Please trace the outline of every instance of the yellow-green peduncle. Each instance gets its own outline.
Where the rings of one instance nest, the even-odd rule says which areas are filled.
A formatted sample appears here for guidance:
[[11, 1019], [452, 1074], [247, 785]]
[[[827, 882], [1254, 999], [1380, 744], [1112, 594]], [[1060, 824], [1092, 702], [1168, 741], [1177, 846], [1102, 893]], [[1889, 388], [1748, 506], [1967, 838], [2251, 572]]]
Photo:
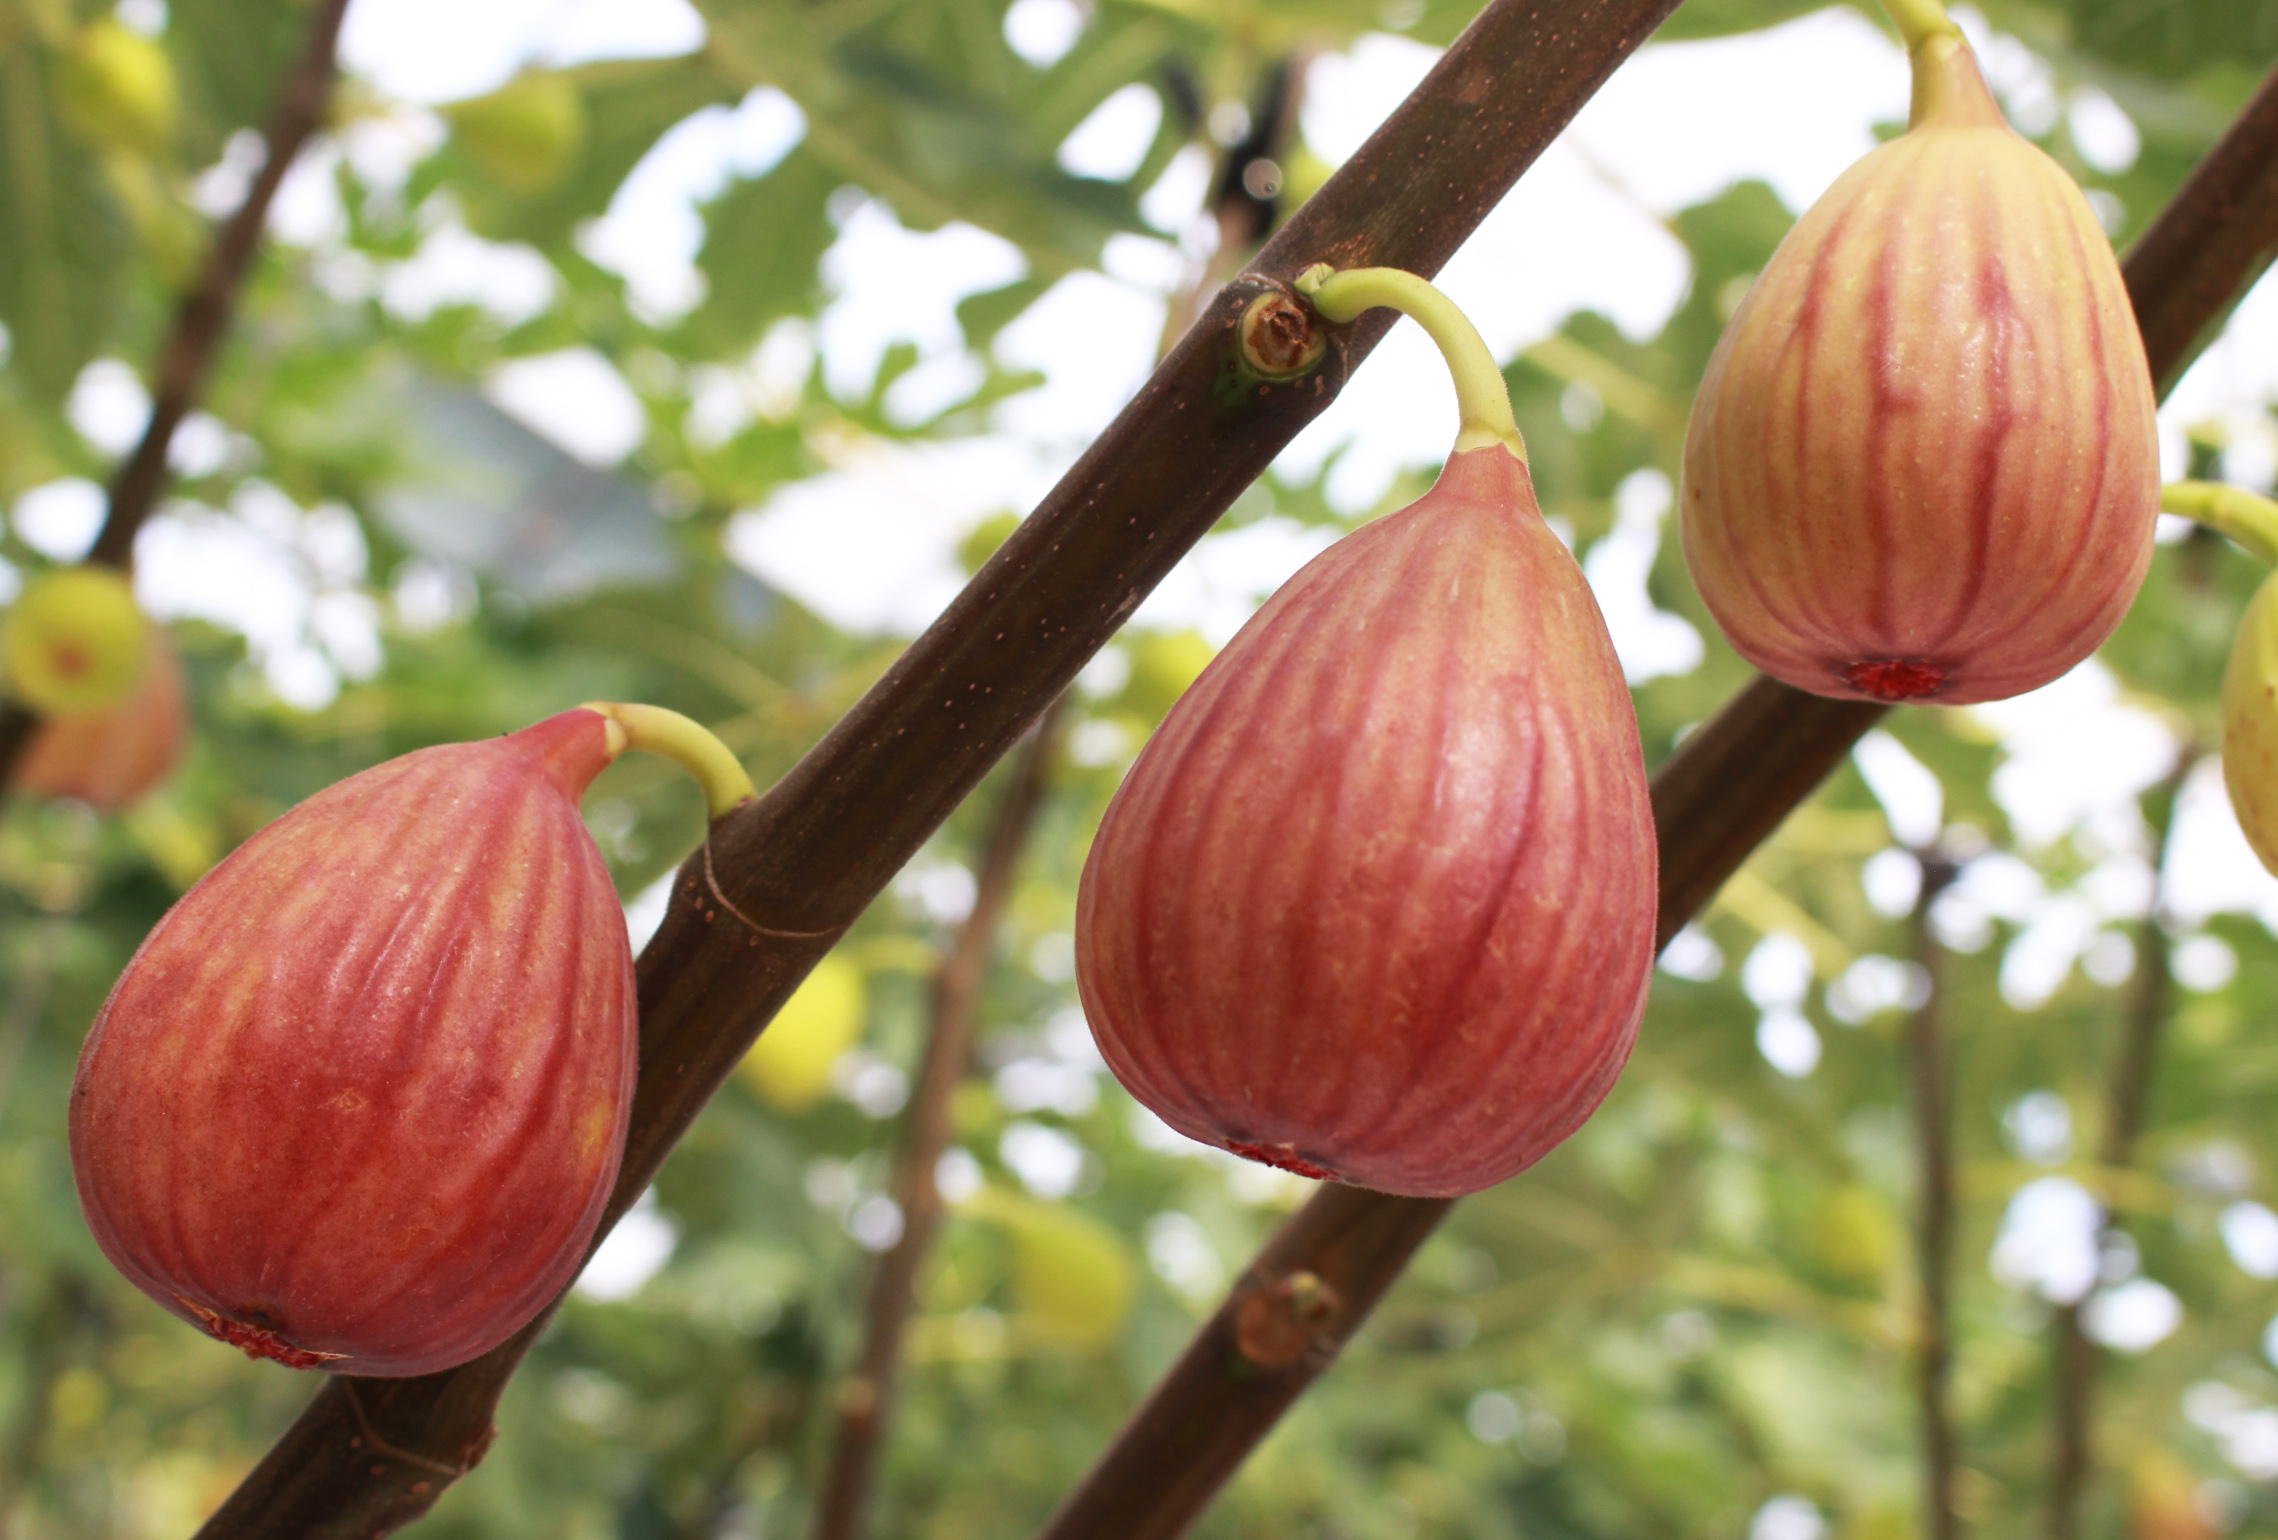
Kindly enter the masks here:
[[695, 779], [706, 798], [709, 818], [715, 822], [757, 793], [747, 772], [722, 742], [705, 727], [680, 713], [649, 705], [589, 701], [581, 706], [602, 715], [609, 722], [611, 754], [630, 749], [654, 753], [676, 762]]
[[1498, 365], [1474, 326], [1444, 294], [1421, 277], [1395, 268], [1369, 268], [1340, 271], [1319, 263], [1300, 274], [1293, 285], [1325, 319], [1338, 323], [1349, 322], [1365, 311], [1381, 305], [1415, 318], [1439, 348], [1455, 381], [1461, 424], [1454, 448], [1457, 453], [1498, 443], [1526, 464], [1527, 450], [1513, 418], [1508, 390]]
[[2166, 511], [2192, 519], [2225, 536], [2264, 560], [2278, 564], [2278, 501], [2223, 484], [2200, 481], [2182, 481], [2162, 488], [2161, 507]]
[[1960, 30], [1948, 15], [1941, 0], [1881, 0], [1883, 8], [1899, 32], [1911, 55], [1918, 52], [1932, 39], [1943, 37], [1961, 38]]

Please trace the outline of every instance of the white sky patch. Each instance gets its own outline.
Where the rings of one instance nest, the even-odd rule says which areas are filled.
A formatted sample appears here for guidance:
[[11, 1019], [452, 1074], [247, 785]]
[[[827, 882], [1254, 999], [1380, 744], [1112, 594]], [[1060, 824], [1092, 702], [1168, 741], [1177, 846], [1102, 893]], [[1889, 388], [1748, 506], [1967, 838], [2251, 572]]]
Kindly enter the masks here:
[[492, 0], [473, 6], [456, 0], [395, 0], [387, 5], [352, 6], [343, 25], [340, 50], [343, 66], [388, 96], [429, 105], [481, 94], [500, 86], [526, 64], [565, 65], [606, 58], [680, 55], [701, 47], [707, 35], [699, 14], [684, 0]]
[[578, 459], [600, 468], [622, 461], [646, 437], [647, 417], [641, 402], [609, 361], [592, 348], [578, 347], [516, 360], [501, 366], [486, 383], [485, 393], [494, 403]]
[[1017, 437], [1076, 451], [1100, 433], [1144, 383], [1153, 369], [1167, 310], [1162, 296], [1096, 273], [1080, 272], [1063, 279], [998, 335], [994, 353], [1006, 367], [1041, 371], [1046, 384], [1003, 401], [993, 410], [992, 426]]
[[2142, 827], [2134, 799], [2173, 768], [2178, 745], [2170, 728], [2150, 711], [2123, 701], [2117, 680], [2102, 663], [2092, 657], [2048, 685], [2009, 700], [1967, 708], [2002, 737], [2008, 757], [1993, 775], [1992, 790], [2024, 846], [2038, 849], [2077, 829], [2086, 829], [2112, 848], [2134, 843]]
[[1855, 764], [1886, 814], [1893, 836], [1903, 845], [1922, 849], [1936, 840], [1943, 826], [1942, 788], [1935, 774], [1889, 733], [1878, 728], [1866, 734], [1852, 752]]
[[2171, 1290], [2153, 1280], [2137, 1278], [2096, 1294], [2084, 1307], [2082, 1323], [2089, 1336], [2106, 1346], [2126, 1353], [2142, 1353], [2176, 1331], [2184, 1316], [2181, 1302]]
[[2197, 928], [2219, 912], [2254, 913], [2266, 927], [2278, 932], [2278, 880], [2263, 866], [2241, 831], [2217, 760], [2208, 757], [2194, 767], [2179, 796], [2170, 833], [2165, 876], [2167, 905], [2181, 924]]
[[907, 230], [884, 203], [866, 199], [854, 204], [823, 264], [823, 275], [835, 298], [822, 313], [818, 335], [828, 387], [843, 399], [867, 395], [886, 350], [896, 342], [911, 341], [927, 359], [964, 346], [954, 309], [962, 298], [1016, 281], [1026, 273], [1026, 259], [1008, 242], [961, 221], [924, 234]]
[[1079, 39], [1087, 17], [1072, 0], [1014, 0], [1005, 13], [1002, 30], [1008, 45], [1027, 62], [1040, 69], [1047, 68], [1066, 54]]
[[805, 116], [789, 96], [772, 86], [752, 89], [736, 107], [713, 106], [700, 110], [665, 133], [620, 184], [606, 213], [579, 232], [578, 246], [590, 259], [624, 277], [636, 311], [658, 323], [680, 317], [703, 298], [704, 282], [694, 263], [705, 233], [698, 205], [718, 197], [734, 179], [757, 179], [773, 169], [805, 136]]
[[2082, 1299], [2097, 1280], [2100, 1262], [2096, 1239], [2103, 1215], [2093, 1196], [2079, 1183], [2063, 1175], [2038, 1178], [2018, 1191], [2007, 1207], [1990, 1259], [1994, 1277], [2013, 1287], [2034, 1289], [2053, 1302], [2068, 1303]]
[[584, 1268], [574, 1286], [579, 1293], [596, 1300], [611, 1302], [632, 1298], [669, 1260], [680, 1236], [676, 1225], [658, 1206], [650, 1188], [616, 1224]]
[[2264, 1204], [2250, 1200], [2238, 1200], [2226, 1206], [2219, 1217], [2219, 1227], [2226, 1249], [2241, 1270], [2258, 1279], [2278, 1279], [2278, 1215]]
[[1153, 87], [1135, 81], [1108, 95], [1062, 142], [1057, 157], [1060, 168], [1075, 176], [1119, 182], [1130, 178], [1139, 168], [1162, 123], [1162, 99]]
[[1135, 625], [1165, 631], [1196, 629], [1215, 646], [1223, 647], [1269, 595], [1336, 539], [1338, 531], [1275, 516], [1206, 537], [1174, 568], [1134, 614]]
[[1598, 603], [1628, 684], [1635, 686], [1664, 675], [1684, 675], [1698, 666], [1706, 652], [1698, 630], [1681, 616], [1655, 607], [1649, 592], [1649, 579], [1660, 548], [1665, 518], [1673, 505], [1673, 489], [1663, 472], [1649, 468], [1629, 474], [1615, 491], [1616, 520], [1613, 529], [1590, 547], [1582, 567]]
[[380, 299], [390, 313], [404, 320], [418, 322], [445, 305], [471, 303], [512, 327], [533, 318], [552, 304], [559, 284], [553, 267], [535, 249], [521, 243], [493, 243], [471, 233], [453, 213], [431, 229], [412, 258], [386, 267], [380, 283]]
[[95, 482], [74, 477], [46, 483], [20, 494], [9, 516], [15, 533], [34, 549], [58, 562], [77, 562], [91, 547], [106, 515], [107, 495]]
[[82, 369], [65, 404], [66, 416], [85, 441], [106, 454], [119, 457], [131, 450], [143, 435], [149, 420], [152, 398], [137, 373], [121, 360], [98, 357]]
[[863, 444], [834, 472], [783, 488], [761, 508], [731, 519], [724, 538], [732, 559], [756, 576], [777, 586], [836, 626], [861, 634], [913, 635], [933, 619], [964, 584], [953, 554], [960, 540], [984, 517], [1007, 508], [1026, 509], [1048, 488], [1057, 471], [1023, 446], [999, 437], [926, 445]]

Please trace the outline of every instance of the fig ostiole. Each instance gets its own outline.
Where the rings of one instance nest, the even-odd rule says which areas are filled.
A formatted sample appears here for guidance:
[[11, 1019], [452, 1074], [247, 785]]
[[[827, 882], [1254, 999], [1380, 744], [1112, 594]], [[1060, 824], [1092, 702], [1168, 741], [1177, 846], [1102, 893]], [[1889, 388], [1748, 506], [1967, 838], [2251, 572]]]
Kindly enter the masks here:
[[411, 752], [326, 788], [255, 835], [192, 888], [147, 936], [94, 1021], [74, 1081], [68, 1127], [81, 1207], [106, 1256], [160, 1305], [246, 1353], [298, 1367], [386, 1377], [427, 1373], [472, 1359], [520, 1329], [575, 1278], [616, 1180], [631, 1099], [637, 1026], [631, 953], [619, 898], [577, 807], [590, 780], [627, 747], [653, 748], [694, 767], [716, 815], [751, 793], [739, 766], [696, 724], [650, 707], [577, 707], [503, 738]]
[[1200, 674], [1141, 754], [1108, 808], [1080, 879], [1076, 933], [1078, 990], [1104, 1057], [1131, 1093], [1182, 1134], [1298, 1173], [1411, 1196], [1452, 1196], [1495, 1184], [1539, 1158], [1590, 1115], [1625, 1063], [1644, 1005], [1654, 947], [1657, 854], [1634, 709], [1589, 585], [1539, 512], [1500, 371], [1461, 313], [1412, 274], [1314, 269], [1297, 286], [1331, 322], [1386, 303], [1419, 317], [1451, 360], [1463, 433], [1435, 486], [1418, 502], [1346, 536], [1287, 582]]
[[2119, 623], [2147, 571], [2158, 496], [2154, 396], [2146, 358], [2115, 255], [2083, 195], [2057, 163], [2007, 126], [1964, 40], [1932, 0], [1890, 6], [1909, 42], [1916, 86], [1909, 131], [1852, 166], [1790, 231], [1729, 321], [1695, 399], [1685, 448], [1680, 501], [1683, 548], [1700, 594], [1734, 648], [1754, 666], [1800, 689], [1840, 698], [1961, 704], [2005, 698], [2053, 680], [2091, 653]]

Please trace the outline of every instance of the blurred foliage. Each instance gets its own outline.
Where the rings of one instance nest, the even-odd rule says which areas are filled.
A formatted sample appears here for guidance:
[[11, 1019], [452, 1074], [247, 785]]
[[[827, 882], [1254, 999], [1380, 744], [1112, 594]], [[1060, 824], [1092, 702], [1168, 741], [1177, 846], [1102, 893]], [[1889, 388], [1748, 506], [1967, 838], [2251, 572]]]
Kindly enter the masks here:
[[[840, 632], [727, 560], [733, 517], [873, 444], [954, 441], [1037, 384], [988, 345], [1060, 279], [1099, 268], [1115, 237], [1155, 238], [1141, 196], [1280, 60], [1384, 29], [1443, 44], [1469, 19], [1465, 0], [1096, 0], [1068, 50], [1039, 67], [1009, 45], [1000, 0], [706, 0], [699, 52], [532, 71], [434, 117], [347, 89], [329, 142], [302, 169], [337, 195], [339, 228], [277, 243], [256, 275], [163, 521], [297, 574], [290, 636], [178, 621], [197, 725], [183, 772], [125, 818], [18, 799], [0, 817], [0, 1534], [38, 1540], [181, 1536], [211, 1509], [305, 1401], [312, 1382], [203, 1340], [111, 1273], [77, 1216], [62, 1125], [79, 1038], [140, 937], [196, 874], [301, 796], [393, 753], [512, 728], [586, 697], [644, 698], [712, 722], [764, 784], [788, 767], [891, 661], [896, 641]], [[1781, 1495], [1809, 1502], [1844, 1540], [1918, 1533], [1904, 1012], [1861, 981], [1907, 977], [1908, 923], [1869, 902], [1863, 873], [1905, 871], [1877, 799], [1849, 767], [1770, 841], [1669, 959], [1631, 1069], [1597, 1118], [1533, 1172], [1460, 1206], [1365, 1333], [1252, 1460], [1197, 1532], [1254, 1539], [1737, 1537]], [[2003, 982], [2029, 913], [1963, 913], [1948, 927], [1961, 1186], [1956, 1386], [1969, 1519], [1987, 1535], [2034, 1529], [2047, 1478], [2052, 1380], [2048, 1300], [1986, 1267], [2007, 1206], [2027, 1182], [2067, 1175], [2115, 1205], [2106, 1292], [2140, 1273], [2181, 1301], [2181, 1327], [2145, 1352], [2107, 1352], [2090, 1535], [2278, 1534], [2278, 1377], [2260, 1344], [2278, 1289], [2225, 1254], [2226, 1215], [2278, 1197], [2277, 1048], [2258, 1028], [2278, 999], [2278, 943], [2250, 917], [2219, 915], [2193, 938], [2234, 959], [2177, 997], [2138, 1170], [2092, 1165], [2126, 993], [2129, 922], [2089, 898], [2159, 866], [2137, 811], [2028, 846], [1993, 788], [2006, 756], [1982, 714], [1921, 709], [1888, 722], [1990, 866], [2101, 919], [2100, 961], [2027, 1006]], [[817, 1046], [737, 1079], [702, 1118], [633, 1223], [670, 1258], [637, 1285], [576, 1292], [505, 1400], [498, 1445], [419, 1531], [437, 1537], [755, 1537], [804, 1527], [880, 1218], [895, 1112], [925, 1032], [926, 980], [969, 892], [992, 780], [861, 922], [801, 1007]], [[1208, 654], [1199, 636], [1139, 633], [1089, 671], [988, 981], [979, 1061], [954, 1102], [959, 1203], [926, 1276], [876, 1512], [880, 1536], [1003, 1536], [1036, 1524], [1086, 1466], [1306, 1184], [1187, 1147], [1134, 1107], [1091, 1058], [1070, 982], [1072, 891], [1090, 833], [1131, 754]], [[148, 370], [196, 244], [249, 172], [245, 151], [307, 15], [297, 3], [0, 0], [0, 504], [14, 509], [0, 555], [18, 579], [55, 564], [59, 537], [30, 512], [71, 477], [101, 480], [113, 454], [79, 431], [97, 384]], [[1688, 298], [1652, 339], [1581, 313], [1507, 367], [1544, 504], [1590, 564], [1646, 560], [1651, 601], [1706, 640], [1705, 660], [1636, 690], [1652, 761], [1744, 682], [1655, 522], [1655, 477], [1675, 477], [1688, 399], [1723, 321], [1796, 212], [1750, 182], [1670, 219], [1695, 274]], [[2125, 170], [2092, 170], [2055, 112], [2042, 142], [2107, 202], [2124, 242], [2157, 210], [2278, 50], [2278, 8], [2264, 0], [1986, 0], [1984, 16], [2031, 50], [2056, 101], [2093, 86], [2129, 112], [2143, 145]], [[841, 229], [864, 197], [919, 232], [962, 220], [1017, 247], [1022, 276], [959, 307], [975, 384], [916, 423], [889, 405], [917, 352], [896, 347], [867, 387], [834, 395], [814, 349]], [[677, 312], [642, 301], [583, 242], [666, 133], [765, 86], [789, 98], [804, 126], [773, 162], [740, 166], [701, 207], [700, 294]], [[2208, 744], [2222, 652], [2257, 573], [2227, 546], [2163, 545], [2141, 603], [2102, 656], [2128, 698]], [[502, 365], [574, 346], [607, 360], [638, 398], [641, 442], [615, 470], [581, 466], [477, 394]], [[636, 756], [597, 783], [586, 812], [628, 898], [643, 894], [696, 840], [702, 807], [674, 771]], [[536, 304], [412, 303], [393, 287], [430, 242], [481, 239], [546, 276]], [[1122, 182], [1063, 170], [1058, 146], [1101, 102], [1137, 82], [1164, 105], [1154, 143]], [[1791, 1005], [1822, 1051], [1793, 1078], [1766, 1062], [1743, 962], [1805, 956]], [[1663, 36], [1709, 38], [1787, 21], [1810, 0], [1687, 0]], [[1348, 526], [1320, 484], [1269, 480], [1229, 520]], [[2069, 1140], [2026, 1140], [2025, 1107], [2068, 1110]], [[966, 542], [975, 562], [1009, 527], [1000, 517]]]

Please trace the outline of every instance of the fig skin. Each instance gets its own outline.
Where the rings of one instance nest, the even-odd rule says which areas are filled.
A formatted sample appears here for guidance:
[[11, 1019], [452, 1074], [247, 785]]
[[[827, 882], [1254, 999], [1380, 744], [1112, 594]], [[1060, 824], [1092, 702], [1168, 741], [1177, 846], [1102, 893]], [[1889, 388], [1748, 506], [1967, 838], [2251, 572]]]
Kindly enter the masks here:
[[1733, 316], [1706, 371], [1689, 426], [1680, 501], [1683, 550], [1703, 599], [1739, 654], [1797, 689], [1837, 698], [1962, 704], [2006, 698], [2057, 678], [2095, 649], [2125, 614], [2148, 568], [2158, 497], [2154, 395], [2140, 336], [2113, 251], [2078, 189], [2052, 160], [2008, 127], [1959, 37], [1936, 37], [1916, 48], [1916, 127], [1853, 165], [1790, 232]]
[[81, 1206], [106, 1256], [162, 1306], [254, 1356], [352, 1374], [405, 1377], [460, 1364], [510, 1337], [575, 1278], [617, 1176], [633, 1089], [637, 1026], [632, 960], [620, 903], [576, 801], [624, 740], [599, 713], [579, 708], [504, 738], [419, 750], [337, 783], [262, 830], [197, 884], [152, 930], [97, 1017], [80, 1059], [68, 1122]]
[[76, 799], [103, 813], [114, 813], [134, 804], [166, 778], [179, 763], [187, 744], [189, 722], [186, 688], [179, 660], [161, 628], [153, 626], [142, 677], [133, 695], [115, 707], [71, 716], [52, 717], [41, 723], [15, 773], [16, 789], [34, 796]]
[[2242, 832], [2266, 868], [2278, 873], [2278, 574], [2264, 580], [2244, 613], [2228, 659], [2221, 691], [2221, 760], [2226, 786]]
[[1579, 570], [1540, 516], [1524, 463], [1497, 444], [1456, 454], [1424, 499], [1343, 539], [1289, 580], [1211, 663], [1140, 756], [1108, 809], [1080, 880], [1075, 956], [1081, 999], [1107, 1063], [1131, 1093], [1184, 1135], [1301, 1173], [1408, 1196], [1453, 1196], [1491, 1186], [1529, 1165], [1581, 1124], [1609, 1090], [1635, 1041], [1655, 949], [1657, 851], [1634, 711], [1596, 604]]

